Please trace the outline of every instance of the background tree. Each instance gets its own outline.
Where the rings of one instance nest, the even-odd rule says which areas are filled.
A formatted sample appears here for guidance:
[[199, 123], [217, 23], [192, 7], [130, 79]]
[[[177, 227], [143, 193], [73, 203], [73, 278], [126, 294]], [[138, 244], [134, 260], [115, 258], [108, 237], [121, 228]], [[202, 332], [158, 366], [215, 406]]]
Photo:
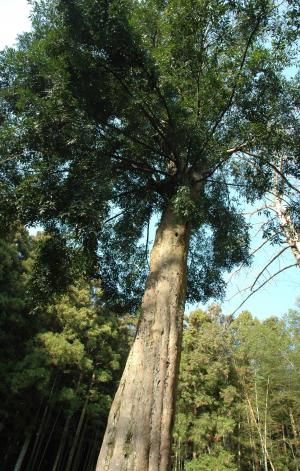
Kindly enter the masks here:
[[24, 343], [36, 332], [36, 323], [34, 318], [30, 314], [32, 307], [31, 299], [27, 296], [26, 283], [29, 269], [28, 264], [28, 258], [31, 246], [30, 240], [26, 232], [20, 228], [14, 233], [8, 233], [0, 238], [0, 317], [1, 327], [0, 366], [2, 379], [0, 389], [1, 407], [0, 411], [1, 435], [3, 434], [3, 456], [10, 453], [11, 451], [15, 452], [14, 445], [18, 435], [18, 428], [22, 428], [28, 417], [26, 412], [13, 423], [11, 419], [15, 406], [14, 398], [11, 393], [10, 382], [15, 363], [21, 360], [25, 353]]
[[[251, 216], [257, 215], [261, 218], [256, 218], [256, 225], [261, 220], [262, 243], [254, 249], [253, 255], [268, 244], [273, 247], [280, 246], [267, 260], [265, 265], [261, 267], [250, 286], [250, 292], [246, 300], [277, 275], [283, 271], [295, 266], [299, 267], [300, 254], [299, 237], [299, 199], [300, 195], [299, 178], [299, 119], [299, 74], [294, 77], [288, 81], [284, 76], [277, 83], [277, 97], [267, 113], [265, 130], [258, 129], [259, 135], [264, 135], [264, 143], [260, 149], [249, 151], [246, 144], [240, 151], [241, 161], [236, 160], [232, 162], [235, 176], [232, 182], [233, 187], [238, 185], [249, 207], [254, 204], [258, 206], [253, 211], [249, 209]], [[275, 263], [288, 248], [294, 256], [294, 263], [285, 263], [279, 267], [279, 271], [267, 271], [273, 269]], [[257, 105], [248, 98], [249, 117], [251, 117], [252, 110]], [[253, 122], [252, 126], [257, 133], [257, 123]], [[236, 310], [240, 309], [245, 300]]]
[[[95, 468], [99, 444], [104, 432], [109, 408], [128, 352], [131, 335], [129, 328], [130, 318], [118, 316], [103, 306], [99, 284], [81, 279], [77, 286], [71, 286], [67, 292], [46, 297], [47, 289], [43, 289], [44, 278], [40, 276], [38, 287], [36, 281], [41, 272], [39, 252], [45, 248], [44, 242], [48, 237], [40, 235], [33, 241], [24, 230], [17, 233], [10, 243], [1, 240], [4, 256], [1, 262], [2, 283], [1, 290], [1, 369], [4, 379], [1, 384], [1, 458], [0, 465], [2, 469], [27, 470], [50, 469], [60, 470], [81, 469], [91, 470]], [[41, 292], [45, 296], [41, 302]]]
[[188, 325], [184, 332], [182, 359], [178, 392], [178, 404], [173, 449], [173, 469], [179, 471], [183, 469], [200, 470], [214, 469], [221, 470], [294, 470], [299, 469], [299, 415], [299, 346], [298, 331], [299, 311], [290, 311], [282, 320], [274, 317], [261, 322], [253, 318], [249, 312], [243, 312], [233, 321], [214, 308], [206, 312], [198, 311], [193, 312], [187, 321]]
[[237, 447], [238, 435], [241, 425], [239, 421], [241, 402], [239, 385], [237, 379], [232, 352], [232, 337], [229, 327], [230, 319], [225, 317], [218, 306], [211, 306], [207, 312], [194, 310], [188, 318], [188, 326], [184, 332], [182, 357], [181, 361], [178, 392], [177, 411], [174, 435], [175, 442], [173, 450], [174, 460], [174, 470], [188, 469], [193, 470], [237, 470]]
[[238, 346], [236, 353], [237, 366], [241, 366], [240, 359], [245, 364], [246, 359], [248, 373], [246, 377], [239, 375], [246, 408], [247, 420], [251, 436], [253, 451], [253, 460], [258, 458], [255, 469], [296, 469], [299, 465], [293, 448], [288, 445], [291, 432], [288, 416], [289, 402], [294, 411], [297, 405], [299, 382], [295, 366], [290, 363], [289, 355], [290, 350], [298, 349], [291, 336], [291, 332], [288, 323], [276, 318], [270, 318], [263, 322], [255, 320], [248, 314], [240, 315], [233, 325], [234, 330], [236, 324], [240, 324], [235, 335]]

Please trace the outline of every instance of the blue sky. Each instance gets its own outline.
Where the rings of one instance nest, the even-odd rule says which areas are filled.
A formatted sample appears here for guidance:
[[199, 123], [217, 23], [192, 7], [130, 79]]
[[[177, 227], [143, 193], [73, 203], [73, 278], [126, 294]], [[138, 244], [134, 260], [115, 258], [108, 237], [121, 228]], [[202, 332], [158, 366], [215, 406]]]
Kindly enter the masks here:
[[[300, 277], [298, 268], [292, 268], [283, 272], [255, 294], [246, 302], [240, 310], [248, 309], [252, 314], [260, 318], [264, 318], [273, 315], [281, 316], [291, 308], [295, 308], [295, 304], [296, 298], [300, 296]], [[225, 278], [229, 279], [226, 297], [227, 301], [223, 303], [223, 309], [226, 314], [232, 313], [248, 295], [249, 291], [242, 291], [248, 286], [252, 284], [256, 276], [277, 251], [279, 251], [279, 247], [265, 246], [258, 254], [255, 258], [254, 262], [250, 268], [244, 269], [234, 275], [232, 274]], [[0, 0], [0, 49], [14, 44], [17, 35], [30, 29], [30, 21], [28, 17], [30, 10], [30, 6], [26, 0]], [[285, 254], [272, 265], [272, 273], [295, 262], [290, 252], [286, 250]], [[260, 221], [257, 219], [252, 220], [253, 228], [252, 232], [253, 238], [253, 249], [261, 244], [261, 239], [259, 234], [255, 236], [256, 230], [259, 226]], [[267, 274], [261, 277], [261, 282], [265, 281]]]

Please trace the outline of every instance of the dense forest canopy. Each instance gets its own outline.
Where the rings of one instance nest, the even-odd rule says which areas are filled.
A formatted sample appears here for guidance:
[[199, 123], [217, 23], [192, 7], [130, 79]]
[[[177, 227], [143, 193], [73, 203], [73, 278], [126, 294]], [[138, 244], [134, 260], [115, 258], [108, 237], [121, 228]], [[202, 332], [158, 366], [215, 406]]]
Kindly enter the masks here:
[[[283, 72], [294, 63], [299, 43], [299, 6], [297, 1], [276, 2], [269, 0], [168, 0], [67, 0], [33, 1], [32, 31], [20, 36], [16, 49], [7, 48], [0, 54], [0, 153], [1, 231], [5, 267], [16, 267], [4, 282], [4, 316], [10, 336], [20, 328], [23, 352], [4, 342], [4, 350], [12, 359], [13, 377], [6, 390], [25, 391], [23, 384], [38, 372], [37, 383], [45, 378], [38, 388], [43, 420], [28, 427], [16, 469], [28, 458], [27, 467], [42, 466], [56, 422], [61, 426], [61, 437], [53, 466], [81, 467], [82, 454], [89, 454], [84, 465], [89, 470], [95, 460], [95, 441], [86, 443], [89, 409], [95, 401], [102, 405], [105, 415], [119, 378], [118, 374], [131, 342], [132, 346], [110, 413], [96, 470], [142, 470], [165, 471], [170, 468], [173, 423], [185, 301], [198, 302], [220, 297], [224, 292], [223, 272], [251, 261], [249, 227], [242, 214], [241, 201], [252, 203], [272, 193], [276, 217], [270, 216], [270, 207], [264, 208], [269, 220], [264, 235], [277, 243], [287, 242], [300, 266], [299, 217], [299, 118], [299, 74], [288, 80]], [[265, 420], [252, 435], [247, 466], [275, 469], [267, 442], [267, 408], [265, 404]], [[283, 435], [291, 442], [285, 461], [297, 467], [297, 419], [292, 406], [289, 426], [283, 425]], [[206, 468], [200, 454], [213, 448], [193, 440], [185, 457], [201, 470]], [[249, 421], [259, 422], [253, 411], [253, 381], [250, 386], [239, 383], [241, 397], [248, 405]], [[148, 267], [149, 229], [153, 215], [160, 219]], [[43, 226], [44, 234], [32, 243], [24, 231], [23, 226]], [[122, 324], [123, 315], [138, 312], [140, 317], [133, 342], [131, 319]], [[63, 415], [61, 403], [68, 395], [75, 397]], [[48, 426], [52, 427], [43, 454], [39, 455]], [[29, 459], [28, 452], [36, 426], [39, 432]], [[236, 458], [227, 451], [222, 452], [228, 467]], [[67, 443], [73, 426], [75, 433], [66, 459]], [[107, 395], [100, 387], [99, 383], [109, 383]], [[182, 449], [178, 446], [181, 455], [175, 464], [182, 467]], [[22, 239], [22, 252], [13, 250]], [[94, 433], [100, 438], [104, 423]], [[264, 396], [269, 396], [269, 375]], [[257, 450], [257, 433], [262, 451]], [[51, 387], [47, 399], [42, 393]], [[254, 380], [257, 396], [260, 385]], [[209, 332], [209, 322], [203, 321]]]

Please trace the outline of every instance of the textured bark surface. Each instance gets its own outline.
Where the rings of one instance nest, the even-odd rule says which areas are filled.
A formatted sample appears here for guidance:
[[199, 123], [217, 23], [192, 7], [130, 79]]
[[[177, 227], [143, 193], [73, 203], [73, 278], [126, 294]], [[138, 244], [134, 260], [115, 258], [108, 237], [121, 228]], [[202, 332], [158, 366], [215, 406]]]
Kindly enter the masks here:
[[142, 310], [135, 340], [127, 361], [125, 369], [109, 415], [108, 423], [97, 465], [96, 471], [167, 471], [170, 467], [171, 436], [175, 409], [175, 396], [181, 345], [182, 328], [186, 286], [187, 259], [189, 232], [187, 225], [174, 214], [171, 209], [167, 209], [164, 213], [157, 231], [154, 245], [151, 252], [150, 269], [142, 302]]
[[300, 268], [300, 236], [299, 232], [294, 225], [289, 214], [288, 210], [284, 208], [281, 201], [279, 197], [277, 197], [275, 206], [278, 217], [280, 221], [281, 227], [285, 236], [286, 240], [290, 247], [298, 265]]
[[[286, 239], [296, 260], [298, 267], [300, 267], [300, 235], [299, 228], [296, 228], [291, 218], [288, 205], [285, 202], [285, 198], [283, 198], [279, 190], [279, 186], [281, 186], [281, 191], [284, 187], [285, 182], [286, 184], [286, 178], [282, 179], [282, 175], [284, 175], [284, 169], [285, 157], [281, 157], [280, 162], [280, 171], [281, 179], [279, 182], [279, 175], [276, 171], [274, 175], [275, 185], [275, 211], [279, 219], [281, 228]], [[292, 188], [297, 189], [293, 185]]]

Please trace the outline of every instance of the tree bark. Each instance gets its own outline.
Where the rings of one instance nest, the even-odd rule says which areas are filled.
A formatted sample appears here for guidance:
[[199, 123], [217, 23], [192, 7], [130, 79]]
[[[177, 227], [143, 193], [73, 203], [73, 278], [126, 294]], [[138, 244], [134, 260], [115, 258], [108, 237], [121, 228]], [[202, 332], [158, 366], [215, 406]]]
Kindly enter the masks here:
[[[281, 228], [286, 239], [296, 260], [298, 267], [300, 267], [300, 236], [299, 229], [295, 227], [291, 218], [289, 208], [287, 204], [285, 203], [279, 190], [279, 179], [278, 172], [275, 172], [274, 176], [275, 186], [275, 211], [279, 219]], [[280, 171], [283, 175], [284, 162], [286, 158], [282, 156], [280, 159]], [[286, 181], [281, 175], [281, 185], [282, 189], [284, 188]]]
[[175, 395], [180, 355], [183, 318], [186, 290], [187, 264], [187, 256], [190, 232], [187, 224], [169, 207], [164, 211], [156, 235], [150, 258], [150, 270], [142, 302], [140, 319], [135, 340], [128, 358], [122, 378], [109, 415], [107, 427], [97, 465], [96, 471], [166, 471], [170, 469], [171, 436], [175, 409]]
[[[81, 460], [84, 452], [85, 452], [85, 456], [87, 456], [88, 450], [84, 447], [84, 443], [86, 436], [87, 424], [87, 420], [85, 420], [85, 422], [82, 428], [81, 436], [80, 437], [77, 448], [74, 458], [72, 469], [72, 471], [76, 471], [79, 469]], [[81, 471], [83, 471], [82, 469], [81, 467]]]
[[51, 410], [48, 403], [45, 407], [41, 422], [38, 428], [34, 445], [31, 454], [30, 458], [26, 466], [26, 470], [31, 471], [29, 470], [35, 469], [36, 465], [40, 452], [41, 447], [44, 439], [47, 428], [51, 415]]
[[40, 459], [39, 466], [37, 467], [37, 471], [40, 471], [41, 467], [42, 467], [43, 461], [47, 451], [49, 444], [51, 441], [55, 428], [60, 417], [62, 411], [62, 407], [60, 407], [58, 411], [58, 413], [54, 422], [52, 426], [50, 432], [49, 430], [48, 436], [42, 455]]
[[298, 267], [300, 267], [300, 236], [299, 232], [294, 225], [289, 214], [288, 209], [283, 207], [282, 202], [277, 195], [275, 204], [276, 212], [278, 216], [281, 226], [282, 230], [294, 256], [296, 260]]
[[[247, 393], [245, 393], [245, 396], [249, 407], [250, 417], [252, 418], [253, 422], [256, 427], [259, 437], [262, 450], [262, 454], [264, 459], [265, 466], [264, 466], [266, 471], [268, 471], [268, 466], [267, 464], [269, 461], [272, 471], [275, 471], [275, 469], [263, 437], [261, 429], [261, 426], [258, 413], [258, 407], [257, 410], [257, 416], [255, 416], [251, 401]], [[256, 382], [255, 384], [255, 391], [256, 389]], [[257, 398], [256, 400], [256, 405], [257, 403]]]

